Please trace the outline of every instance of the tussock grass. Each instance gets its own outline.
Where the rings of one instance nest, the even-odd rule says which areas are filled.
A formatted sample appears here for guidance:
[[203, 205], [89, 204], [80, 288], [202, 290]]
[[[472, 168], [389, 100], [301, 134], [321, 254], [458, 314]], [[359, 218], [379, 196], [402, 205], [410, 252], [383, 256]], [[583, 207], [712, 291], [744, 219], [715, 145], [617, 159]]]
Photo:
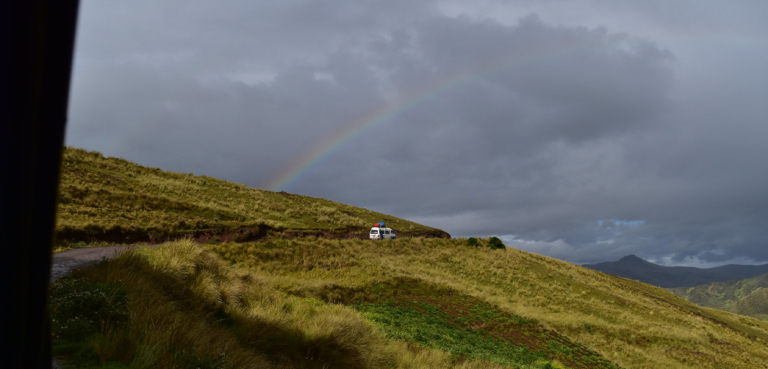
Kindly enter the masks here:
[[[277, 290], [255, 273], [221, 261], [219, 256], [185, 239], [165, 244], [156, 249], [133, 250], [61, 280], [56, 284], [72, 285], [73, 281], [83, 281], [78, 285], [95, 286], [103, 290], [118, 290], [124, 292], [127, 321], [106, 331], [96, 323], [89, 335], [80, 334], [77, 339], [55, 341], [55, 353], [73, 359], [80, 367], [90, 365], [137, 368], [444, 368], [495, 368], [499, 366], [480, 361], [459, 361], [448, 353], [426, 348], [417, 344], [389, 339], [353, 308], [297, 296], [291, 296]], [[53, 311], [59, 311], [66, 307], [62, 299], [53, 299]], [[79, 302], [85, 294], [81, 290], [71, 295], [69, 301]], [[55, 336], [71, 337], [65, 328], [58, 327]]]
[[403, 235], [410, 233], [425, 235], [448, 235], [439, 230], [388, 215], [324, 199], [248, 188], [244, 185], [229, 182], [205, 176], [171, 172], [141, 166], [123, 159], [105, 158], [101, 153], [66, 147], [63, 154], [57, 225], [60, 244], [107, 242], [114, 243], [159, 242], [203, 233], [222, 234], [251, 232], [255, 234], [269, 229], [278, 233], [297, 234], [319, 234], [334, 233], [338, 236], [367, 236], [367, 231], [373, 223], [383, 220]]
[[[586, 347], [612, 362], [626, 368], [768, 368], [768, 323], [721, 311], [695, 306], [665, 290], [638, 282], [604, 274], [551, 258], [510, 248], [505, 251], [468, 246], [466, 240], [423, 239], [416, 238], [382, 242], [351, 240], [296, 239], [290, 240], [272, 239], [262, 243], [232, 243], [206, 246], [234, 264], [249, 268], [260, 275], [265, 283], [293, 295], [333, 302], [350, 301], [375, 294], [375, 285], [405, 278], [456, 291], [494, 306], [498, 311], [538, 322], [541, 326]], [[339, 291], [355, 291], [352, 296]]]

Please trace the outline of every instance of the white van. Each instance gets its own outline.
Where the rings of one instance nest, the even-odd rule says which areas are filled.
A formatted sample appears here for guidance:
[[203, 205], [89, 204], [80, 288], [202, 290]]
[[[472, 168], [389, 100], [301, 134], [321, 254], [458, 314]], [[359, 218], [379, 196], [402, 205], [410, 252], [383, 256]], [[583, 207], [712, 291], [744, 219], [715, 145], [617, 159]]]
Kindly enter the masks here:
[[372, 239], [376, 239], [380, 240], [387, 239], [396, 239], [396, 235], [394, 231], [390, 228], [380, 227], [374, 227], [370, 229], [369, 238]]

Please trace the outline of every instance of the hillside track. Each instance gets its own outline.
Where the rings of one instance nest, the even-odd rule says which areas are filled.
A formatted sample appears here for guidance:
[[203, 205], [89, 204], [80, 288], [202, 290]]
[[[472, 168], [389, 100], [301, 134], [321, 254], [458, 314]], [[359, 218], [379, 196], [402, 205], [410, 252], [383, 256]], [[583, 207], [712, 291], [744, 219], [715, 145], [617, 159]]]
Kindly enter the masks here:
[[72, 249], [56, 253], [53, 256], [50, 279], [50, 284], [75, 270], [95, 264], [103, 260], [113, 258], [129, 249], [140, 247], [156, 247], [159, 245], [128, 245], [95, 247], [91, 247]]

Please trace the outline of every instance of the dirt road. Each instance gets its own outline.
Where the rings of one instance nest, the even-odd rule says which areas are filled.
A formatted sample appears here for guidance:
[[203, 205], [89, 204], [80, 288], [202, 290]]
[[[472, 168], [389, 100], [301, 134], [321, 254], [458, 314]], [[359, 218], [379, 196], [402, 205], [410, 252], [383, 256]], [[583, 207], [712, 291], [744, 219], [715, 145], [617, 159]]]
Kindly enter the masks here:
[[50, 281], [51, 283], [77, 269], [89, 266], [98, 262], [104, 259], [110, 259], [131, 248], [142, 247], [155, 247], [159, 245], [130, 245], [126, 246], [111, 246], [101, 247], [81, 248], [68, 250], [56, 253], [53, 256]]

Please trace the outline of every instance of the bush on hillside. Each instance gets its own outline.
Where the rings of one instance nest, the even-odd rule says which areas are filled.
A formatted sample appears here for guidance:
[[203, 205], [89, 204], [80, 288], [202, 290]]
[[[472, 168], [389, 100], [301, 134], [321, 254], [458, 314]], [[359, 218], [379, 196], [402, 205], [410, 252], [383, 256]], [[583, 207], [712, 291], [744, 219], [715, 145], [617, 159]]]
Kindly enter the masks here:
[[476, 247], [478, 246], [478, 242], [477, 238], [473, 237], [471, 237], [467, 240], [467, 244], [470, 246]]
[[492, 249], [506, 249], [506, 247], [501, 240], [497, 237], [491, 237], [487, 246], [491, 248]]
[[69, 340], [80, 340], [94, 333], [108, 334], [112, 329], [128, 320], [128, 313], [126, 309], [126, 291], [119, 286], [96, 283], [70, 276], [66, 276], [52, 284], [49, 292], [50, 302], [51, 330], [54, 336]]

